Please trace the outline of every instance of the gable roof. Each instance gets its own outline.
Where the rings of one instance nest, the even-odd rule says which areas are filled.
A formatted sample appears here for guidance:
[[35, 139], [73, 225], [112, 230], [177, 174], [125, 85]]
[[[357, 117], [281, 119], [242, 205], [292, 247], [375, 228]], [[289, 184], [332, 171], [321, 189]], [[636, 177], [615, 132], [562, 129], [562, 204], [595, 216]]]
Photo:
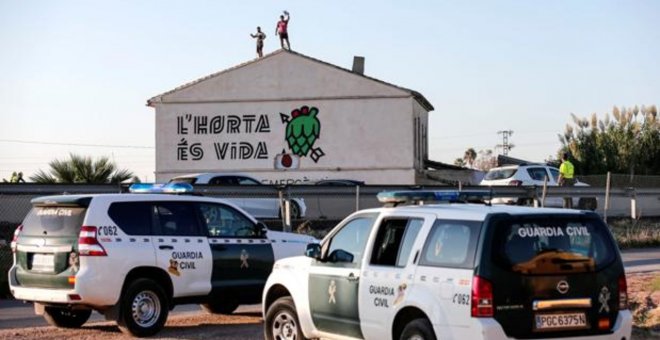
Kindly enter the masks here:
[[289, 53], [323, 65], [331, 67], [341, 71], [373, 81], [409, 93], [422, 107], [428, 111], [432, 111], [435, 109], [430, 102], [420, 93], [416, 91], [389, 83], [378, 79], [354, 72], [348, 69], [293, 51], [284, 49], [279, 49], [262, 57], [235, 66], [209, 75], [187, 83], [148, 99], [146, 105], [153, 107], [154, 103], [160, 102], [162, 97], [179, 91], [205, 81], [252, 64], [261, 62], [266, 59], [270, 58], [283, 53]]

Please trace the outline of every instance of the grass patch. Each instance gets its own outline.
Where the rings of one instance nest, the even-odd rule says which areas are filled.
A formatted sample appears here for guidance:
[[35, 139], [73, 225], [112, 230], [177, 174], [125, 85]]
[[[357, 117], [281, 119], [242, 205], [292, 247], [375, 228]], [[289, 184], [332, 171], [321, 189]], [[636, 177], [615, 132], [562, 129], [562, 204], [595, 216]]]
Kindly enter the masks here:
[[653, 293], [659, 291], [660, 291], [660, 276], [656, 276], [658, 277], [653, 278], [649, 284], [649, 289], [651, 293]]
[[611, 221], [609, 224], [611, 230], [617, 242], [620, 249], [632, 248], [655, 247], [660, 246], [660, 220], [654, 219], [622, 219]]

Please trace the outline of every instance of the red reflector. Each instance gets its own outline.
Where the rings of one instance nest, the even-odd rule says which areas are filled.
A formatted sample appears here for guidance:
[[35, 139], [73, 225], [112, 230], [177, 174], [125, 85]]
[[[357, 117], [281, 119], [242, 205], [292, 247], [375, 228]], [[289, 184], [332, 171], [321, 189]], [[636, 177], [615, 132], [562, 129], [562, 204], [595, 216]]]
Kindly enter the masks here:
[[77, 294], [69, 294], [68, 296], [69, 300], [74, 301], [78, 301], [82, 300], [81, 296]]
[[511, 180], [508, 185], [511, 186], [520, 186], [524, 183], [522, 181], [518, 180]]
[[628, 309], [628, 304], [627, 283], [625, 275], [625, 274], [620, 276], [618, 280], [619, 298], [619, 308], [620, 310], [624, 310]]
[[68, 283], [74, 285], [76, 282], [76, 277], [74, 276], [69, 276], [68, 279]]
[[601, 330], [609, 330], [610, 328], [610, 322], [609, 318], [603, 317], [598, 320], [598, 329]]
[[492, 284], [487, 280], [478, 276], [475, 276], [472, 281], [471, 313], [472, 317], [491, 317], [494, 315], [493, 294]]

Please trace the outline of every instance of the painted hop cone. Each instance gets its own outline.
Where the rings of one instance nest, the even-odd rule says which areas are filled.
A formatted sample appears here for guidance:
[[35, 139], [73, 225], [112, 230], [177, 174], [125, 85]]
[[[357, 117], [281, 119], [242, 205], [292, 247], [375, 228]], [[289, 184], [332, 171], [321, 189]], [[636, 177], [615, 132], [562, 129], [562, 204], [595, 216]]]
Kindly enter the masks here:
[[292, 118], [287, 125], [286, 130], [286, 140], [291, 150], [295, 155], [302, 156], [306, 156], [313, 147], [315, 141], [319, 138], [320, 132], [320, 122], [316, 116], [319, 110], [315, 107], [310, 108], [304, 106], [299, 109], [294, 110], [290, 113]]

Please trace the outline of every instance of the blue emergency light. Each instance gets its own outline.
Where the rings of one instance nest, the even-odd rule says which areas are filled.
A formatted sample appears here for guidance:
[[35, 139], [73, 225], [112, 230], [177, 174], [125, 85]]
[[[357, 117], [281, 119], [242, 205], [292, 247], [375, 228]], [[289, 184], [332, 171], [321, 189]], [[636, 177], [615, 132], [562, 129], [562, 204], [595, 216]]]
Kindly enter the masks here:
[[193, 193], [193, 186], [187, 183], [168, 183], [164, 184], [142, 183], [134, 183], [129, 188], [129, 193], [170, 193], [174, 194], [183, 193]]
[[469, 202], [482, 201], [493, 198], [491, 191], [475, 190], [458, 191], [456, 190], [417, 190], [415, 191], [398, 191], [382, 192], [377, 195], [379, 202], [386, 204], [411, 204], [427, 202], [445, 202], [449, 203], [456, 202]]

